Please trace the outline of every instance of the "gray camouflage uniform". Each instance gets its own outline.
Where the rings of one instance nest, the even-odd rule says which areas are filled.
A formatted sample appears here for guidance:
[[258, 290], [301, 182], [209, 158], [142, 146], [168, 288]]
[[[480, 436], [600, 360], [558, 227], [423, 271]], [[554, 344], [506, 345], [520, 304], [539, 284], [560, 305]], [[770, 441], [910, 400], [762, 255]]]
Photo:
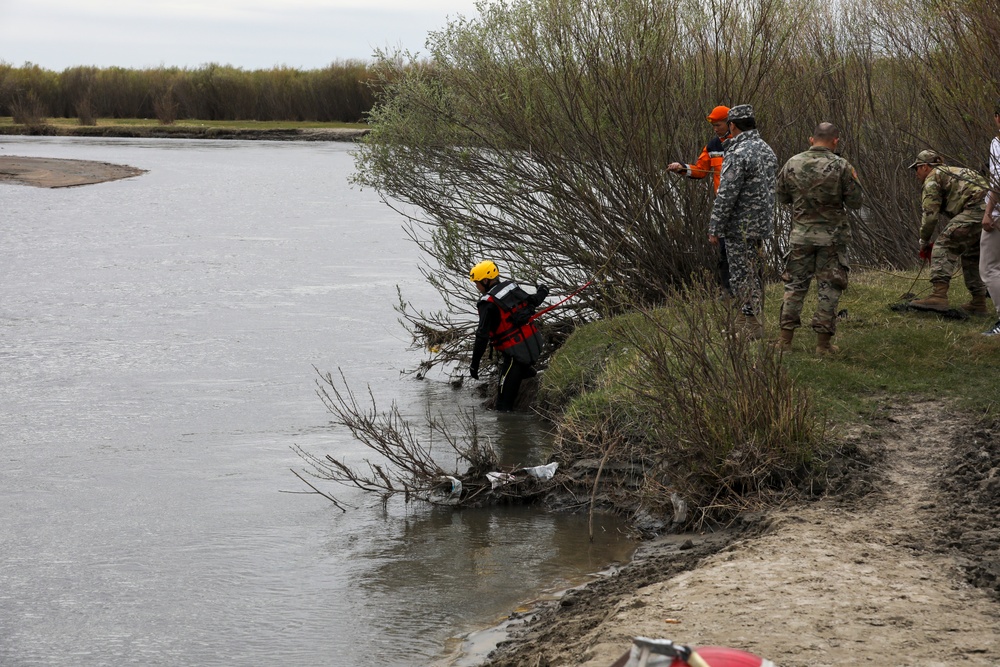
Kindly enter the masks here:
[[[775, 201], [774, 189], [777, 160], [772, 148], [760, 137], [757, 129], [745, 131], [727, 142], [718, 192], [715, 200], [709, 225], [709, 235], [725, 238], [730, 268], [730, 279], [733, 292], [742, 307], [742, 312], [749, 317], [761, 311], [763, 288], [761, 249], [762, 241], [772, 236]], [[730, 119], [754, 117], [751, 105], [738, 105], [730, 110]]]
[[782, 278], [785, 284], [779, 324], [781, 329], [794, 330], [800, 326], [803, 303], [813, 277], [817, 280], [817, 308], [811, 323], [812, 329], [818, 333], [835, 334], [838, 301], [848, 282], [850, 230], [846, 208], [858, 209], [862, 202], [862, 191], [854, 169], [847, 160], [836, 155], [827, 147], [813, 146], [808, 150], [792, 157], [783, 167], [777, 178], [776, 197], [779, 203], [791, 205], [793, 218], [785, 269]]

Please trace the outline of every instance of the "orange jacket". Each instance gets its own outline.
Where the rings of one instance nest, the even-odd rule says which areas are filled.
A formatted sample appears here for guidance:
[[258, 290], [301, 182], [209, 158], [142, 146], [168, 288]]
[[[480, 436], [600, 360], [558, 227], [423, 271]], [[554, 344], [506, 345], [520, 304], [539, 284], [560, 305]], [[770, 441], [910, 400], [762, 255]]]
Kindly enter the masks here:
[[715, 135], [704, 148], [695, 164], [685, 164], [685, 175], [694, 179], [701, 179], [711, 173], [713, 177], [714, 192], [718, 191], [724, 155], [723, 142], [729, 135], [721, 139]]

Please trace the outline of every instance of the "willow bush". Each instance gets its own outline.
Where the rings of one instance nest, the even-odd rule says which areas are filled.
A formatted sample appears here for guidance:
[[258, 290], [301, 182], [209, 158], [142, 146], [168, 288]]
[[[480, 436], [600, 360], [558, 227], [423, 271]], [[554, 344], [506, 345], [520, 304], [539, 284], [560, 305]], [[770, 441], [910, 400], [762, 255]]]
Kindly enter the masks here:
[[[526, 282], [544, 281], [562, 294], [591, 279], [596, 285], [563, 307], [564, 316], [578, 321], [621, 309], [624, 304], [654, 302], [715, 262], [704, 234], [712, 200], [709, 182], [680, 180], [663, 172], [667, 162], [692, 160], [711, 135], [704, 114], [716, 104], [753, 103], [761, 132], [782, 161], [808, 147], [808, 135], [819, 121], [831, 121], [842, 127], [844, 153], [856, 167], [867, 194], [866, 208], [852, 215], [854, 265], [903, 268], [915, 263], [918, 185], [906, 166], [920, 149], [934, 147], [958, 162], [981, 167], [990, 135], [993, 100], [997, 97], [998, 0], [940, 3], [929, 0], [850, 0], [832, 5], [814, 0], [745, 0], [727, 3], [686, 0], [517, 0], [481, 4], [479, 17], [457, 19], [428, 39], [429, 61], [405, 61], [397, 54], [383, 57], [374, 68], [384, 82], [383, 93], [370, 116], [373, 130], [358, 153], [357, 182], [391, 197], [411, 220], [413, 236], [426, 255], [425, 275], [443, 296], [443, 310], [428, 314], [401, 307], [419, 343], [468, 328], [471, 292], [465, 277], [468, 267], [486, 256], [497, 261], [504, 273]], [[776, 215], [776, 238], [767, 246], [772, 278], [780, 267], [789, 220], [783, 210]]]

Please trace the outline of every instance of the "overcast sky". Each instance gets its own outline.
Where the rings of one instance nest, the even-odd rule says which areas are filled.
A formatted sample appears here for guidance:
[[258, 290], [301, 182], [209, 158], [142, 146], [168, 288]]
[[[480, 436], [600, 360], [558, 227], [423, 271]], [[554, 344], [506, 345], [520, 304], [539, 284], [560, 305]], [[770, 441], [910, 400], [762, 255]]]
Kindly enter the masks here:
[[428, 32], [443, 28], [450, 18], [478, 16], [474, 0], [0, 0], [0, 62], [20, 66], [29, 61], [53, 71], [79, 65], [114, 66], [133, 68], [168, 66], [195, 68], [207, 63], [228, 64], [246, 69], [265, 69], [281, 65], [302, 69], [319, 69], [337, 60], [370, 59], [375, 49], [401, 47], [426, 54], [424, 42]]

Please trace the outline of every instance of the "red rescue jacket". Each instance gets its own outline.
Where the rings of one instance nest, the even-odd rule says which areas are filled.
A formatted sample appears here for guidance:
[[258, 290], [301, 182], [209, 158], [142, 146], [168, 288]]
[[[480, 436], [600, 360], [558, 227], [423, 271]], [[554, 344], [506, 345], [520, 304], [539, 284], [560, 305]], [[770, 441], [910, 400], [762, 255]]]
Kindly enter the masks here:
[[499, 324], [489, 332], [490, 343], [495, 350], [504, 353], [525, 364], [532, 364], [538, 360], [543, 344], [542, 336], [531, 318], [535, 304], [531, 303], [529, 295], [515, 283], [503, 280], [481, 297], [481, 301], [486, 301], [496, 306], [500, 316]]

